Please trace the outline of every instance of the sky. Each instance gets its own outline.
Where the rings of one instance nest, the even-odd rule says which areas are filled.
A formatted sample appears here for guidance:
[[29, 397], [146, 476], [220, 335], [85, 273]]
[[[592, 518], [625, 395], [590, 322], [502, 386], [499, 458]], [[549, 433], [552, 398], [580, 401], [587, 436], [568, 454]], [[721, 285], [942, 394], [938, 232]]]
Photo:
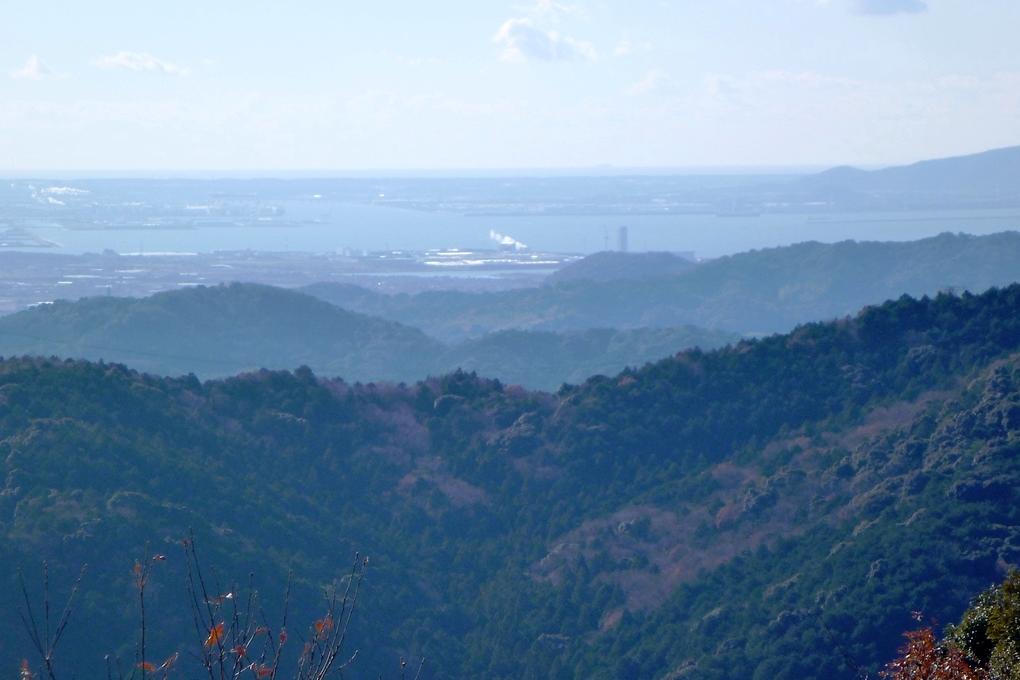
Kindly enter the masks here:
[[781, 166], [886, 165], [1020, 144], [1020, 3], [1015, 0], [415, 0], [245, 0], [0, 0], [0, 173], [45, 170], [315, 170]]

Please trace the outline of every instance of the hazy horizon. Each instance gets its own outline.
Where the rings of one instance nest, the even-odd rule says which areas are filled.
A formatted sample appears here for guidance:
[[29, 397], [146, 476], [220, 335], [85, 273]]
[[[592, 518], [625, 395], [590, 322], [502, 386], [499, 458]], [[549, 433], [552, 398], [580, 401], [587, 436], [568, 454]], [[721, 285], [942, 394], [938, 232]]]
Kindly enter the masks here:
[[[46, 179], [177, 179], [264, 179], [435, 178], [460, 179], [478, 178], [605, 177], [649, 176], [737, 176], [800, 175], [818, 172], [845, 164], [834, 163], [817, 165], [788, 165], [648, 166], [616, 166], [612, 165], [521, 167], [400, 168], [271, 169], [193, 168], [170, 169], [148, 168], [113, 168], [107, 169], [77, 168], [0, 169], [0, 179]], [[889, 166], [873, 164], [853, 166], [863, 169], [878, 169]]]
[[[732, 165], [677, 165], [621, 166], [610, 164], [575, 166], [440, 167], [376, 168], [304, 168], [282, 169], [260, 168], [167, 168], [76, 168], [0, 169], [0, 179], [153, 179], [283, 179], [408, 178], [506, 178], [575, 177], [679, 176], [705, 176], [804, 175], [841, 167], [852, 167], [864, 170], [876, 170], [939, 159], [932, 156], [895, 163], [851, 163], [837, 161], [804, 165], [790, 164]], [[979, 149], [950, 157], [974, 155], [1003, 148], [1020, 148], [1019, 144], [993, 149]]]

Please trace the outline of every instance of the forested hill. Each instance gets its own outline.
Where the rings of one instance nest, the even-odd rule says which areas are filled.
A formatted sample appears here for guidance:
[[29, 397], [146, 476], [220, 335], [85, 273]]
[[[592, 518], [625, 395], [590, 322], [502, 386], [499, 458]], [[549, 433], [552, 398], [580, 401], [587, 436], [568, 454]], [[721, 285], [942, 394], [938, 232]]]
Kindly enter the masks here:
[[554, 391], [564, 383], [578, 384], [595, 375], [613, 375], [628, 367], [639, 367], [675, 354], [681, 350], [697, 347], [705, 350], [716, 349], [740, 340], [738, 334], [689, 326], [668, 328], [609, 329], [605, 328], [561, 332], [510, 330], [494, 332], [481, 337], [452, 345], [436, 362], [443, 369], [432, 374], [449, 372], [458, 368], [507, 383]]
[[[971, 596], [997, 580], [1020, 554], [1020, 285], [980, 294], [894, 301], [839, 322], [805, 325], [790, 333], [711, 352], [691, 351], [643, 368], [546, 395], [459, 373], [401, 389], [318, 380], [309, 371], [253, 373], [222, 381], [154, 378], [111, 365], [39, 360], [0, 362], [0, 551], [5, 612], [15, 599], [14, 570], [50, 559], [53, 584], [66, 583], [82, 561], [91, 567], [58, 663], [82, 676], [100, 674], [103, 652], [117, 649], [130, 660], [135, 622], [130, 565], [153, 548], [168, 556], [153, 577], [148, 644], [161, 655], [180, 649], [186, 664], [190, 617], [182, 605], [179, 540], [191, 526], [222, 592], [254, 570], [263, 593], [279, 592], [288, 568], [296, 571], [291, 631], [321, 615], [315, 590], [343, 571], [356, 548], [373, 558], [352, 645], [362, 649], [350, 677], [373, 677], [395, 667], [398, 656], [427, 656], [426, 677], [784, 679], [853, 678], [847, 658], [871, 669], [892, 656], [914, 609], [946, 621], [957, 619]], [[28, 648], [14, 616], [0, 621], [0, 667], [13, 668]]]
[[314, 284], [304, 291], [349, 309], [378, 315], [419, 328], [435, 337], [451, 341], [502, 329], [573, 330], [605, 326], [620, 328], [691, 325], [748, 334], [786, 332], [799, 323], [839, 318], [866, 305], [907, 294], [931, 296], [944, 289], [979, 291], [1020, 281], [1020, 232], [1007, 232], [982, 237], [948, 234], [911, 242], [846, 242], [827, 244], [814, 242], [747, 252], [702, 263], [676, 275], [636, 280], [602, 280], [607, 274], [600, 266], [578, 267], [575, 272], [589, 272], [589, 278], [536, 288], [495, 293], [429, 292], [416, 295], [382, 295], [339, 284]]
[[346, 311], [309, 296], [279, 288], [255, 284], [234, 284], [157, 293], [147, 298], [98, 297], [43, 305], [0, 318], [0, 355], [30, 354], [121, 361], [139, 370], [168, 375], [225, 376], [260, 368], [292, 369], [309, 364], [326, 375], [345, 376], [352, 380], [412, 380], [425, 377], [433, 367], [425, 359], [438, 355], [446, 348], [416, 329], [368, 315]]
[[0, 356], [53, 356], [122, 362], [135, 369], [161, 375], [194, 374], [202, 378], [223, 377], [258, 368], [294, 369], [305, 364], [321, 376], [339, 377], [351, 382], [413, 382], [462, 367], [499, 380], [536, 389], [556, 390], [565, 382], [577, 383], [597, 373], [613, 374], [628, 366], [640, 366], [690, 347], [713, 349], [738, 340], [737, 334], [689, 327], [613, 330], [597, 329], [565, 333], [509, 331], [454, 345], [443, 344], [410, 327], [369, 315], [347, 311], [300, 292], [253, 284], [233, 284], [165, 292], [146, 298], [87, 298], [73, 302], [59, 301], [0, 318]]
[[928, 160], [908, 165], [868, 171], [847, 167], [835, 168], [804, 179], [802, 183], [815, 189], [826, 189], [839, 192], [862, 192], [874, 195], [894, 195], [901, 204], [936, 195], [943, 200], [969, 198], [973, 201], [1000, 198], [1013, 198], [1020, 193], [1020, 145], [961, 156]]
[[549, 275], [546, 280], [547, 285], [577, 281], [608, 281], [662, 278], [684, 273], [695, 267], [697, 263], [692, 260], [670, 252], [653, 252], [633, 253], [606, 251], [590, 255], [567, 265]]

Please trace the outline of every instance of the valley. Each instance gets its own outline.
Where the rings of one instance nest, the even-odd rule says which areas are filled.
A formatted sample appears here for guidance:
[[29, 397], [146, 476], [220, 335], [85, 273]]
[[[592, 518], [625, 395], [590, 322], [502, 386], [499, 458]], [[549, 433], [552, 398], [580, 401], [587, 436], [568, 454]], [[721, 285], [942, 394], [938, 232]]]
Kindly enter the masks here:
[[[13, 247], [0, 260], [0, 608], [32, 618], [26, 604], [66, 593], [86, 565], [59, 651], [51, 658], [54, 677], [87, 677], [115, 662], [146, 677], [211, 674], [214, 659], [245, 677], [306, 666], [343, 629], [344, 678], [373, 678], [419, 668], [423, 678], [591, 678], [611, 680], [789, 680], [875, 677], [898, 653], [901, 635], [920, 621], [974, 621], [973, 597], [1010, 578], [1020, 559], [1020, 233], [1006, 228], [931, 233], [933, 221], [886, 239], [793, 240], [701, 258], [687, 251], [566, 253], [533, 249], [502, 231], [472, 249], [124, 251], [78, 252], [26, 242], [32, 232], [126, 234], [147, 214], [149, 232], [215, 235], [218, 230], [328, 230], [327, 220], [297, 218], [322, 200], [438, 219], [453, 208], [468, 219], [574, 218], [584, 212], [637, 217], [650, 201], [664, 210], [704, 192], [780, 221], [793, 213], [764, 197], [826, 198], [825, 219], [860, 225], [870, 210], [898, 211], [901, 219], [925, 202], [943, 217], [953, 210], [1012, 210], [1008, 181], [987, 193], [986, 173], [1009, 176], [1016, 151], [873, 171], [838, 169], [806, 176], [676, 181], [676, 177], [549, 180], [215, 180], [216, 202], [197, 202], [214, 180], [95, 181], [11, 201]], [[22, 620], [0, 616], [0, 668], [33, 663]], [[354, 618], [338, 620], [322, 593], [357, 582], [359, 600]], [[1002, 663], [946, 627], [929, 633], [988, 667]], [[619, 187], [617, 195], [564, 201], [579, 188]], [[712, 213], [712, 220], [759, 219]]]
[[1015, 515], [1020, 291], [1014, 286], [984, 293], [885, 303], [844, 321], [804, 325], [793, 332], [710, 352], [692, 351], [613, 377], [598, 377], [554, 395], [530, 392], [459, 372], [407, 386], [350, 385], [299, 372], [261, 371], [222, 381], [158, 378], [111, 365], [36, 359], [5, 360], [0, 367], [0, 411], [4, 432], [3, 550], [13, 568], [53, 554], [56, 580], [88, 561], [91, 593], [82, 613], [93, 625], [68, 634], [67, 655], [85, 665], [101, 663], [101, 654], [81, 636], [98, 627], [128, 645], [133, 625], [121, 602], [131, 555], [157, 544], [170, 556], [151, 606], [161, 614], [150, 644], [178, 649], [186, 613], [174, 605], [180, 577], [173, 545], [191, 527], [220, 580], [231, 582], [237, 564], [257, 564], [264, 590], [276, 593], [290, 568], [298, 573], [294, 619], [312, 620], [315, 584], [331, 577], [356, 549], [371, 555], [374, 566], [354, 642], [368, 668], [398, 654], [429, 657], [437, 676], [549, 677], [575, 669], [592, 676], [746, 678], [748, 668], [778, 679], [844, 673], [843, 657], [824, 640], [836, 634], [854, 657], [873, 668], [891, 656], [913, 608], [950, 620], [1015, 557], [1020, 521]]

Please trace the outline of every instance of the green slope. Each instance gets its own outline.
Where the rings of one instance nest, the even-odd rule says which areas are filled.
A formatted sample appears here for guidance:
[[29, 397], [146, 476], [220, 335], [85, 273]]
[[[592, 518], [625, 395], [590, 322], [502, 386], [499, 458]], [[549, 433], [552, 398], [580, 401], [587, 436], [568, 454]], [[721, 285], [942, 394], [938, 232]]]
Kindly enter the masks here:
[[503, 333], [448, 347], [412, 328], [364, 314], [349, 312], [299, 292], [252, 284], [233, 284], [162, 293], [146, 298], [90, 298], [72, 302], [61, 301], [0, 318], [0, 356], [44, 355], [122, 362], [135, 369], [162, 375], [194, 374], [203, 378], [222, 377], [260, 368], [294, 369], [305, 364], [321, 375], [362, 382], [377, 381], [410, 382], [462, 368], [530, 388], [555, 390], [564, 382], [577, 383], [596, 373], [615, 373], [628, 366], [639, 366], [690, 347], [715, 348], [740, 339], [734, 334], [693, 328], [609, 330], [602, 329], [562, 334], [534, 332]]
[[[364, 650], [352, 678], [385, 673], [400, 655], [429, 657], [429, 677], [547, 678], [551, 677], [852, 678], [846, 657], [872, 669], [891, 656], [913, 608], [955, 621], [971, 596], [999, 578], [999, 569], [1020, 559], [1020, 359], [1020, 285], [980, 295], [892, 302], [841, 322], [803, 326], [791, 333], [712, 352], [692, 351], [613, 378], [598, 378], [548, 396], [457, 373], [410, 387], [360, 386], [318, 380], [309, 372], [262, 372], [214, 383], [143, 376], [112, 365], [15, 359], [0, 363], [0, 546], [4, 607], [12, 606], [14, 569], [49, 559], [59, 584], [84, 561], [92, 566], [63, 662], [85, 675], [97, 673], [104, 650], [130, 651], [133, 622], [130, 564], [153, 545], [169, 556], [153, 596], [152, 649], [181, 649], [189, 621], [181, 606], [178, 539], [192, 526], [222, 587], [254, 570], [264, 593], [278, 592], [289, 567], [297, 571], [293, 621], [316, 618], [315, 588], [342, 572], [356, 547], [371, 555], [373, 563], [353, 644]], [[12, 667], [28, 648], [13, 617], [2, 619], [0, 667]]]
[[261, 368], [296, 368], [306, 363], [325, 374], [343, 376], [351, 380], [398, 380], [422, 376], [422, 360], [439, 354], [445, 348], [419, 331], [399, 324], [343, 310], [300, 293], [256, 284], [235, 284], [159, 293], [147, 298], [88, 298], [73, 302], [61, 301], [0, 318], [0, 354], [9, 356], [25, 354], [83, 358], [123, 362], [139, 370], [174, 375], [192, 373], [206, 377], [224, 376]]
[[515, 330], [500, 331], [454, 345], [441, 357], [440, 362], [446, 372], [461, 369], [533, 389], [556, 390], [564, 383], [578, 384], [595, 375], [613, 375], [628, 367], [639, 367], [689, 348], [715, 349], [740, 340], [736, 334], [687, 326], [678, 328], [600, 329], [559, 333]]

